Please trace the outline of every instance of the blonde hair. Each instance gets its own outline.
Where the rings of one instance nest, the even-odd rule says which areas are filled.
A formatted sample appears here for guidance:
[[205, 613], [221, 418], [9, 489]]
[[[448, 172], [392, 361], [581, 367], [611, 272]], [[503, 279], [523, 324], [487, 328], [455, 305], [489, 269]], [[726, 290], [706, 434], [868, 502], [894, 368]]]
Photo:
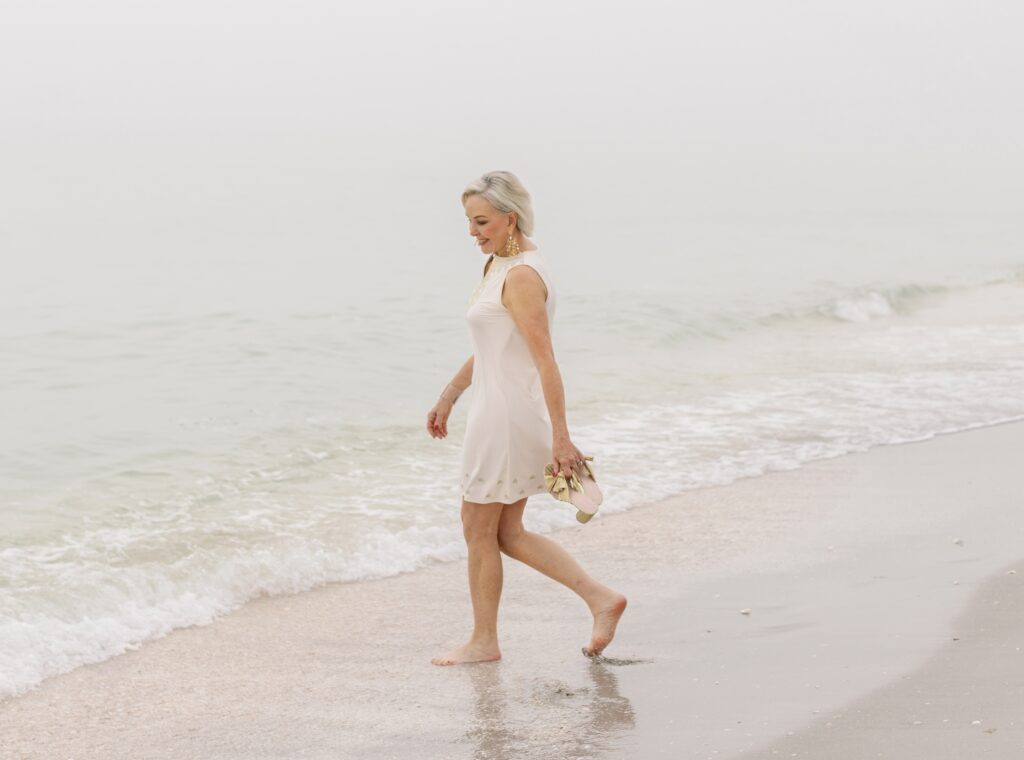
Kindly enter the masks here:
[[527, 237], [532, 236], [534, 227], [534, 218], [531, 197], [517, 176], [507, 171], [490, 171], [468, 185], [462, 193], [461, 200], [464, 206], [467, 197], [476, 194], [481, 195], [500, 213], [516, 212], [517, 216], [517, 227]]

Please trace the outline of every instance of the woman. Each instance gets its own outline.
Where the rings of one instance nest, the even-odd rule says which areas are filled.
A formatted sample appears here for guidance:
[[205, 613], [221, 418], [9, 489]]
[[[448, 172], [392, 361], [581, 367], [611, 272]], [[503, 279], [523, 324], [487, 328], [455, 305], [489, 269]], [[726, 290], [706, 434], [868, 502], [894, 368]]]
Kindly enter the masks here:
[[612, 639], [627, 598], [591, 578], [567, 551], [549, 538], [523, 529], [522, 518], [528, 496], [546, 492], [543, 467], [551, 461], [556, 473], [584, 472], [583, 453], [572, 443], [566, 423], [564, 391], [549, 332], [555, 308], [555, 293], [546, 260], [529, 238], [533, 230], [532, 199], [514, 174], [496, 170], [471, 183], [461, 195], [471, 234], [482, 253], [489, 254], [482, 281], [473, 296], [467, 315], [474, 351], [427, 415], [427, 430], [434, 438], [445, 438], [452, 406], [470, 383], [474, 383], [462, 454], [462, 522], [468, 549], [468, 568], [474, 623], [470, 641], [431, 661], [439, 665], [498, 660], [501, 656], [497, 636], [497, 614], [502, 585], [502, 552], [558, 581], [582, 597], [593, 615], [592, 638], [582, 651], [589, 656], [599, 655]]

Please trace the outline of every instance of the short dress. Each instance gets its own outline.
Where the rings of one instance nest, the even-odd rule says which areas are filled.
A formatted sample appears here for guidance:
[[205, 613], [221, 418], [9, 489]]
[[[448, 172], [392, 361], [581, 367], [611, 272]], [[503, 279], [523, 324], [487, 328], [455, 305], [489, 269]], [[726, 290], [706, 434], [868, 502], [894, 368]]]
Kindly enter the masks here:
[[467, 317], [474, 358], [471, 386], [472, 390], [463, 445], [460, 478], [463, 500], [476, 503], [513, 503], [525, 497], [547, 491], [544, 479], [544, 466], [552, 461], [552, 426], [544, 396], [539, 373], [524, 337], [509, 312], [500, 302], [506, 274], [516, 266], [530, 266], [540, 275], [547, 289], [546, 310], [551, 335], [556, 305], [556, 295], [548, 264], [538, 249], [509, 257], [495, 256], [470, 302]]

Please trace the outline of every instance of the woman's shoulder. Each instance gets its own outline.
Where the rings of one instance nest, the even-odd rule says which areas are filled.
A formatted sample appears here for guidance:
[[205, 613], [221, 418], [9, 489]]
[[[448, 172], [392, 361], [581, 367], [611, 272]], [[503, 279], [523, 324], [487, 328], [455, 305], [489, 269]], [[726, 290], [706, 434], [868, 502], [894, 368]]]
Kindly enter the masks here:
[[552, 289], [552, 280], [547, 261], [539, 250], [522, 251], [518, 261], [511, 264], [505, 278], [521, 282], [539, 278], [547, 293]]
[[534, 268], [547, 270], [547, 261], [539, 249], [523, 250], [517, 258], [517, 261], [513, 262], [512, 268], [524, 264], [529, 265]]
[[539, 249], [523, 250], [518, 263], [539, 263], [542, 265], [546, 265], [546, 259], [543, 254]]
[[543, 271], [545, 275], [548, 275], [550, 268], [546, 257], [542, 251], [537, 249], [527, 251], [523, 251], [522, 259], [520, 263], [528, 264]]

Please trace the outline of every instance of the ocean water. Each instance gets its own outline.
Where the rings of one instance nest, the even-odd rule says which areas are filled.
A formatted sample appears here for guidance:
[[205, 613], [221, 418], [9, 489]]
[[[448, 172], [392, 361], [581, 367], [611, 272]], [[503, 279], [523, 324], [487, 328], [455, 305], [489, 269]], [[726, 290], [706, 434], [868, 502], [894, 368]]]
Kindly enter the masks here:
[[[124, 652], [176, 628], [207, 623], [255, 597], [411, 571], [430, 562], [464, 557], [459, 518], [458, 465], [466, 399], [456, 406], [447, 439], [433, 440], [425, 431], [425, 413], [470, 352], [463, 311], [485, 261], [454, 216], [435, 244], [364, 243], [336, 253], [288, 248], [242, 255], [237, 249], [76, 256], [68, 250], [21, 262], [0, 289], [0, 696], [15, 695], [56, 674]], [[582, 243], [564, 230], [533, 236], [553, 267], [560, 298], [552, 337], [566, 387], [570, 428], [574, 441], [593, 461], [606, 494], [605, 515], [678, 493], [870, 448], [1024, 418], [1024, 255], [1018, 223], [973, 218], [851, 217], [847, 218], [681, 220], [669, 235], [620, 221]], [[575, 524], [572, 511], [553, 499], [532, 497], [525, 519], [537, 531]]]

